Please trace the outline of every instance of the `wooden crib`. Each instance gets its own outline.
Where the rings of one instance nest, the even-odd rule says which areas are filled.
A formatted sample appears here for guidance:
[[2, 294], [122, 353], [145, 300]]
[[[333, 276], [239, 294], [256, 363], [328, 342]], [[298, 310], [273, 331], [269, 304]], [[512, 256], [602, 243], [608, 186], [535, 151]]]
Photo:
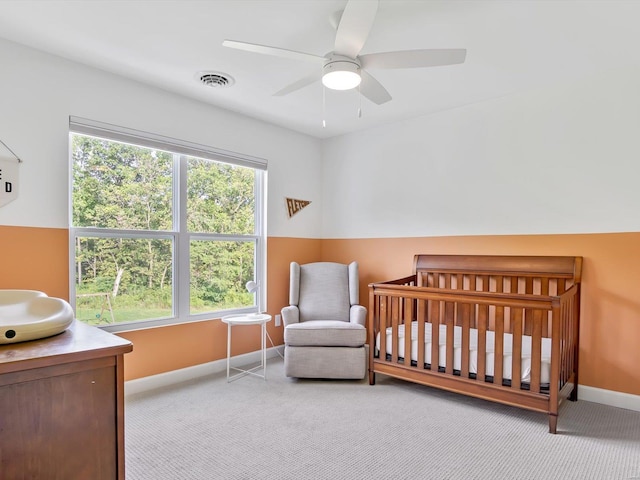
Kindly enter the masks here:
[[379, 373], [418, 383], [548, 414], [550, 433], [556, 433], [558, 411], [562, 398], [577, 399], [580, 301], [580, 285], [582, 257], [536, 256], [490, 256], [416, 255], [414, 259], [414, 274], [401, 279], [369, 285], [369, 317], [368, 322], [369, 360], [369, 383], [375, 385], [375, 374]]

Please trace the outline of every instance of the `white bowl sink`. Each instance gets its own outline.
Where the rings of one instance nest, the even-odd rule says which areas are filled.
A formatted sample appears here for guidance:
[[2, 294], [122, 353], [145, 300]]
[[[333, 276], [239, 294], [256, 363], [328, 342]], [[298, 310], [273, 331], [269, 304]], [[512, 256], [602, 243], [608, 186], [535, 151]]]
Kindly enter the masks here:
[[64, 331], [70, 326], [74, 319], [74, 314], [70, 305], [62, 299], [49, 297], [43, 292], [31, 290], [0, 290], [0, 344], [14, 343], [43, 338], [55, 335]]

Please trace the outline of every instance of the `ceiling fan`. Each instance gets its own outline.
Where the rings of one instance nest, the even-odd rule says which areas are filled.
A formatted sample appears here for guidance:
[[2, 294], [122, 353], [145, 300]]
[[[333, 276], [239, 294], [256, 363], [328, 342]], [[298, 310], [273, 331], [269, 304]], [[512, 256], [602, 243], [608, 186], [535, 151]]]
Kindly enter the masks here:
[[[326, 88], [337, 90], [348, 90], [359, 86], [361, 94], [378, 105], [389, 102], [392, 98], [389, 92], [366, 70], [373, 69], [395, 69], [428, 67], [459, 64], [464, 62], [466, 55], [466, 49], [424, 49], [397, 51], [359, 55], [366, 41], [373, 24], [378, 8], [378, 0], [349, 0], [339, 20], [334, 46], [334, 50], [322, 56], [275, 47], [232, 40], [224, 40], [222, 46], [263, 54], [316, 63], [322, 66], [322, 82]], [[294, 92], [318, 80], [320, 75], [315, 74], [303, 78], [287, 86], [273, 95], [280, 96]]]

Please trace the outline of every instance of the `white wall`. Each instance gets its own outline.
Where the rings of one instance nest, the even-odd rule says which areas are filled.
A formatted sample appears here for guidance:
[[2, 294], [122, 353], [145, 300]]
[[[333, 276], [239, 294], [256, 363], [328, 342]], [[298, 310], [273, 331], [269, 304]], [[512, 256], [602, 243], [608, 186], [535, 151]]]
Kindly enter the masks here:
[[[12, 43], [0, 40], [0, 138], [25, 161], [20, 166], [19, 198], [0, 209], [0, 225], [68, 228], [68, 121], [70, 115], [96, 120], [203, 144], [217, 148], [268, 159], [268, 235], [313, 238], [320, 237], [321, 188], [317, 180], [321, 174], [320, 142], [316, 139], [204, 104]], [[313, 200], [303, 215], [287, 220], [284, 196]]]
[[611, 71], [576, 82], [528, 92], [327, 140], [323, 144], [323, 238], [348, 238], [507, 234], [618, 232], [640, 231], [640, 189], [637, 182], [640, 177], [640, 88], [640, 68], [621, 71]]
[[[268, 235], [306, 238], [337, 238], [536, 233], [568, 233], [640, 231], [640, 191], [637, 187], [640, 148], [635, 138], [640, 130], [640, 69], [608, 72], [597, 77], [508, 97], [322, 141], [21, 46], [0, 40], [0, 137], [25, 161], [20, 167], [20, 198], [0, 209], [0, 225], [68, 227], [68, 116], [73, 115], [174, 137], [268, 159]], [[283, 197], [288, 196], [313, 201], [304, 214], [287, 219]]]

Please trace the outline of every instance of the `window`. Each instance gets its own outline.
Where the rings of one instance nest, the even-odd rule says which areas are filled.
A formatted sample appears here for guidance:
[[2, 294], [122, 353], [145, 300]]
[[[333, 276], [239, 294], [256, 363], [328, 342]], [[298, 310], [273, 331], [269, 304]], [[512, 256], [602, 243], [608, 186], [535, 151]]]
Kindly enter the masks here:
[[264, 275], [264, 236], [263, 203], [265, 161], [142, 132], [72, 117], [70, 123], [71, 199], [70, 259], [71, 296], [74, 300], [78, 320], [116, 330], [136, 327], [202, 319], [230, 313], [257, 311], [264, 293], [263, 288], [254, 296], [244, 286], [250, 280], [259, 281]]

